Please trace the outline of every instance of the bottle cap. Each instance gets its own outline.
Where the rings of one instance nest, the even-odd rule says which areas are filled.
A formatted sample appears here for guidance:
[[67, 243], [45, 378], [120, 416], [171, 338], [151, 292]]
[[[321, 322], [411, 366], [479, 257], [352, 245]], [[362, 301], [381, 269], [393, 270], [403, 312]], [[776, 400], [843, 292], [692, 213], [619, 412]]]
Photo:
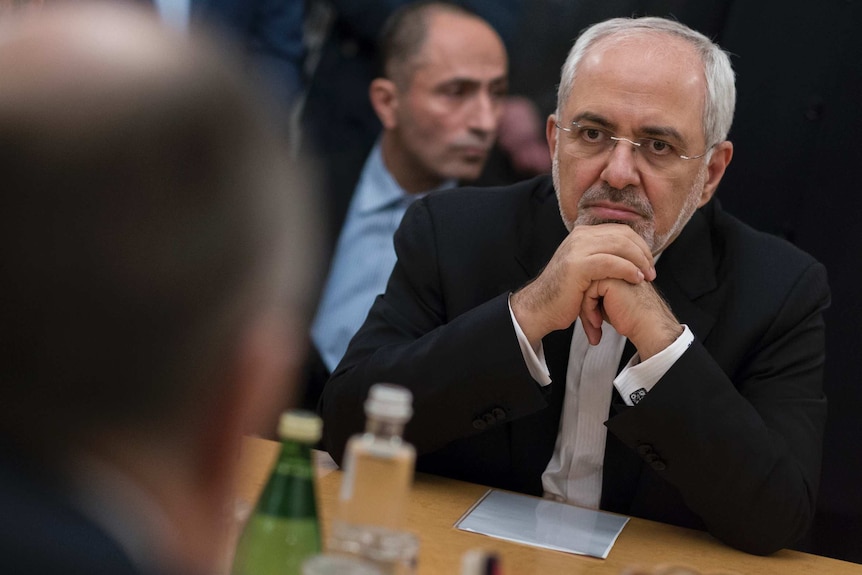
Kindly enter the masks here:
[[404, 422], [409, 420], [412, 415], [412, 393], [407, 388], [392, 384], [377, 383], [370, 388], [368, 397], [364, 405], [366, 416]]
[[312, 412], [304, 410], [295, 409], [286, 411], [280, 417], [278, 429], [278, 434], [281, 439], [299, 441], [305, 443], [316, 443], [320, 439], [322, 431], [322, 419]]

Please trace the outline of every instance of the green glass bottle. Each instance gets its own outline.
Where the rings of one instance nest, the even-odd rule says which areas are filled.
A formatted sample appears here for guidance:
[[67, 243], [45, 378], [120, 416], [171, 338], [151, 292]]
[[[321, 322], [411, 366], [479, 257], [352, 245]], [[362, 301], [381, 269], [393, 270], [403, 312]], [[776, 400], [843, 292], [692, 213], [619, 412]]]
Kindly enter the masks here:
[[320, 439], [322, 426], [320, 418], [307, 411], [293, 410], [283, 413], [279, 423], [279, 436], [282, 441], [280, 455], [254, 510], [249, 518], [238, 543], [232, 570], [232, 575], [300, 575], [303, 561], [321, 551], [320, 531], [316, 504], [314, 482], [314, 468], [311, 457], [312, 446]]

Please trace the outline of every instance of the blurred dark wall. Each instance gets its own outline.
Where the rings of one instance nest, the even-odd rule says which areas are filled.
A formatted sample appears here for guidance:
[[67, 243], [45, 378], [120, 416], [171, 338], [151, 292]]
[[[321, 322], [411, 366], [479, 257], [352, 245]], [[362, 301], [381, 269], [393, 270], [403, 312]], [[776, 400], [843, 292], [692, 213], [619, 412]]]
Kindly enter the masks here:
[[827, 352], [825, 385], [829, 406], [818, 514], [809, 540], [803, 544], [804, 550], [862, 563], [862, 447], [862, 389], [859, 362], [862, 357], [862, 303], [858, 292], [862, 277], [862, 268], [855, 258], [862, 256], [862, 188], [855, 176], [862, 167], [862, 146], [857, 142], [862, 134], [862, 40], [857, 29], [862, 21], [862, 2], [850, 0], [828, 0], [803, 7], [799, 1], [762, 0], [754, 3], [738, 0], [730, 11], [719, 43], [733, 53], [738, 87], [737, 112], [730, 138], [736, 147], [733, 161], [718, 192], [726, 208], [756, 227], [783, 236], [816, 257], [827, 266], [833, 298], [832, 306], [826, 315]]

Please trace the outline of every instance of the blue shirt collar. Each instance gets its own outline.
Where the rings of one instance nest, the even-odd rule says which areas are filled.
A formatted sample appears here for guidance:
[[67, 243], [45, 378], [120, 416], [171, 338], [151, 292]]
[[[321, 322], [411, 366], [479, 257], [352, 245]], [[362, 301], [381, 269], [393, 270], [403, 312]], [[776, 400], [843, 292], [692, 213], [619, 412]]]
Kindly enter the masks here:
[[364, 166], [356, 189], [355, 206], [357, 213], [369, 213], [381, 210], [405, 201], [412, 201], [419, 198], [432, 191], [451, 188], [457, 186], [457, 181], [453, 179], [447, 180], [432, 190], [418, 194], [409, 194], [401, 188], [384, 164], [382, 156], [381, 140], [378, 138]]

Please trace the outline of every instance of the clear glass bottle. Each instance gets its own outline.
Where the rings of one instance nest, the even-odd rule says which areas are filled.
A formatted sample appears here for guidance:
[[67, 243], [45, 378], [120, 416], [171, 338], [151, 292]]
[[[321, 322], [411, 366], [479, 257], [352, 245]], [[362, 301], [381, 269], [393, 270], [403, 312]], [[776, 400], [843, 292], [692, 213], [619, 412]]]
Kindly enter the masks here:
[[292, 410], [281, 415], [278, 432], [282, 442], [280, 454], [254, 510], [244, 528], [237, 547], [232, 570], [232, 575], [300, 575], [303, 561], [322, 550], [314, 484], [315, 477], [311, 450], [320, 438], [322, 427], [321, 419], [308, 411]]
[[414, 566], [418, 549], [417, 538], [404, 530], [405, 514], [415, 466], [415, 448], [403, 439], [403, 428], [412, 415], [412, 394], [406, 388], [389, 384], [374, 384], [364, 405], [367, 420], [365, 432], [354, 436], [347, 443], [343, 467], [344, 471], [337, 509], [327, 546], [331, 551], [358, 555], [375, 563], [385, 573], [410, 573]]

